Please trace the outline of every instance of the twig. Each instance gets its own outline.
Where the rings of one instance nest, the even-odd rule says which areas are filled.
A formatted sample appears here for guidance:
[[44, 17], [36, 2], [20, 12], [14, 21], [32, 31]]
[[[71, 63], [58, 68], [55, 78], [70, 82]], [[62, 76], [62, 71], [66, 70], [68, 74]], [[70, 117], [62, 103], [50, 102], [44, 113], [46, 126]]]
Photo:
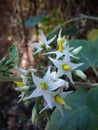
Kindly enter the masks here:
[[62, 24], [61, 25], [57, 25], [56, 28], [52, 29], [54, 30], [47, 34], [47, 37], [49, 37], [49, 35], [55, 32], [61, 28], [65, 25], [67, 25], [69, 23], [77, 21], [84, 19], [98, 20], [98, 17], [93, 16], [89, 16], [82, 14], [78, 17], [74, 18], [68, 20]]
[[21, 81], [21, 78], [19, 77], [0, 77], [0, 82], [10, 82], [17, 81]]
[[94, 83], [86, 82], [75, 82], [76, 85], [80, 85], [93, 87], [98, 86], [98, 83]]

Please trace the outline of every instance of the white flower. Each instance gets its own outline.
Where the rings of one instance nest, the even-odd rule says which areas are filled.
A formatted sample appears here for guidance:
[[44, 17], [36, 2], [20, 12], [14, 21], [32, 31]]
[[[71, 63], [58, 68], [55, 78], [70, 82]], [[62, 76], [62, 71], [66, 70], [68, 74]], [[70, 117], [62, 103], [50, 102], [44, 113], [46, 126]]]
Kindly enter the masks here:
[[54, 82], [52, 81], [50, 75], [51, 75], [50, 71], [50, 67], [49, 67], [46, 73], [42, 79], [38, 77], [33, 74], [32, 77], [33, 75], [33, 80], [36, 87], [36, 89], [32, 92], [30, 96], [29, 96], [24, 99], [30, 99], [34, 97], [43, 96], [45, 100], [46, 101], [50, 108], [52, 108], [51, 103], [51, 93], [50, 95], [51, 91], [55, 90], [63, 85], [64, 85], [64, 81], [60, 80], [58, 80]]
[[60, 111], [63, 116], [63, 108], [67, 109], [65, 108], [70, 109], [70, 108], [66, 103], [64, 100], [64, 99], [68, 94], [72, 93], [72, 91], [66, 92], [61, 91], [63, 90], [59, 90], [55, 92], [52, 92], [51, 95], [51, 106], [53, 107], [49, 108], [51, 107], [47, 104], [45, 106], [40, 112], [40, 113], [45, 110], [47, 109], [53, 109], [55, 107], [60, 110]]
[[58, 77], [58, 75], [56, 71], [53, 71], [50, 76], [51, 80], [54, 82], [58, 81], [61, 82], [62, 82], [62, 87], [68, 88], [69, 86], [68, 82], [67, 82], [64, 80]]
[[24, 97], [27, 90], [29, 90], [30, 87], [27, 85], [28, 76], [27, 78], [28, 73], [33, 73], [37, 71], [34, 69], [30, 69], [26, 70], [18, 67], [19, 66], [15, 66], [15, 69], [19, 72], [20, 76], [22, 79], [22, 81], [14, 81], [14, 82], [17, 86], [15, 89], [20, 92], [22, 93], [19, 95], [20, 99], [18, 102], [18, 103], [22, 100], [23, 100]]
[[64, 60], [60, 60], [54, 59], [49, 57], [49, 58], [58, 69], [58, 76], [61, 77], [59, 76], [65, 75], [70, 79], [71, 83], [75, 84], [74, 83], [72, 78], [72, 74], [71, 74], [73, 70], [74, 70], [78, 67], [84, 64], [82, 63], [77, 63], [79, 64], [73, 63], [70, 61], [70, 54], [68, 51], [67, 54], [63, 59]]
[[25, 90], [26, 92], [29, 88], [29, 86], [26, 86], [23, 82], [19, 81], [14, 81], [14, 83], [18, 86], [14, 89], [20, 92], [22, 93], [19, 95], [20, 99], [19, 99], [18, 103], [23, 100], [23, 99], [25, 95]]
[[[69, 51], [70, 53], [70, 49], [71, 50], [74, 48], [69, 48], [69, 44], [67, 39], [66, 39], [64, 35], [62, 38], [61, 33], [62, 30], [60, 30], [58, 36], [57, 42], [58, 48], [56, 51], [52, 51], [47, 53], [42, 54], [44, 55], [51, 54], [56, 54], [56, 59], [58, 59], [63, 56], [66, 56], [67, 51]], [[71, 53], [70, 54], [71, 57], [76, 57]]]
[[25, 95], [25, 93], [23, 92], [17, 97], [20, 97], [19, 101], [17, 103], [21, 102], [23, 99]]
[[30, 87], [23, 83], [24, 82], [18, 81], [14, 81], [14, 83], [18, 86], [14, 89], [20, 92], [22, 93], [19, 95], [20, 99], [19, 99], [18, 103], [22, 100], [23, 100], [24, 97], [26, 92]]
[[39, 42], [34, 43], [30, 43], [27, 45], [31, 45], [35, 47], [36, 49], [37, 47], [37, 51], [34, 52], [34, 54], [41, 52], [44, 48], [46, 49], [50, 48], [49, 44], [56, 38], [56, 35], [52, 38], [49, 40], [48, 41], [45, 35], [41, 29], [41, 37], [39, 41]]
[[15, 66], [15, 69], [19, 72], [21, 79], [22, 77], [22, 81], [26, 86], [27, 82], [27, 76], [29, 73], [33, 73], [37, 71], [34, 69], [30, 69], [26, 70], [22, 68], [20, 68], [17, 66]]

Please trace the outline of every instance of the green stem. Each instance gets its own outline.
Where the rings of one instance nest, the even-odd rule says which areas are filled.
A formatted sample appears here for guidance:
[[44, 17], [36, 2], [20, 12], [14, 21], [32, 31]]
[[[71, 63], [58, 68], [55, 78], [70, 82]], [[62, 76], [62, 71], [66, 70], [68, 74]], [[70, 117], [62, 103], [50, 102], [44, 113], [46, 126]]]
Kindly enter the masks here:
[[98, 86], [98, 83], [94, 83], [86, 82], [87, 83], [83, 82], [75, 82], [76, 85], [80, 85], [93, 87]]
[[0, 77], [0, 82], [10, 82], [17, 81], [21, 81], [21, 78], [19, 77]]
[[53, 29], [54, 30], [47, 34], [47, 36], [48, 38], [50, 34], [54, 33], [58, 30], [63, 26], [68, 24], [69, 23], [77, 21], [84, 19], [97, 20], [98, 20], [98, 17], [92, 16], [88, 16], [83, 14], [79, 17], [73, 18], [68, 20], [62, 24], [60, 25], [58, 25]]

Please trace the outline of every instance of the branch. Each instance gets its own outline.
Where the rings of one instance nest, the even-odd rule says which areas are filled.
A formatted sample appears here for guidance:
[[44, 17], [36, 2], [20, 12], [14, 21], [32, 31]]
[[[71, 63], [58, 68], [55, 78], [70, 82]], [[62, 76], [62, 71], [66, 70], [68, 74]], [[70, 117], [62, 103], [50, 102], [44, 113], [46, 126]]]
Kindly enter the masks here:
[[92, 87], [98, 86], [98, 83], [94, 83], [86, 82], [75, 82], [75, 85], [81, 85], [85, 86]]

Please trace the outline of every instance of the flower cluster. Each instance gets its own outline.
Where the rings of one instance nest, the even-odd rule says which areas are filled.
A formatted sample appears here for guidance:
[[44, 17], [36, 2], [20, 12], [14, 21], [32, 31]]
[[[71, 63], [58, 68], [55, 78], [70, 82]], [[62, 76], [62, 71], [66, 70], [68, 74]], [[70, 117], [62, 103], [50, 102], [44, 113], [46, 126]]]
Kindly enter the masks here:
[[[72, 46], [70, 49], [69, 45], [69, 41], [65, 38], [67, 37], [61, 35], [62, 30], [60, 30], [57, 39], [57, 50], [53, 51], [52, 52], [52, 47], [50, 45], [54, 40], [56, 38], [56, 34], [52, 39], [48, 40], [42, 30], [41, 32], [41, 37], [38, 43], [29, 43], [29, 45], [34, 46], [36, 49], [37, 50], [33, 53], [36, 54], [43, 51], [48, 51], [44, 53], [41, 55], [49, 55], [48, 59], [51, 61], [51, 66], [50, 64], [47, 68], [47, 70], [43, 77], [40, 77], [36, 75], [37, 70], [33, 69], [29, 70], [24, 70], [17, 67], [16, 68], [19, 72], [21, 76], [22, 80], [22, 82], [16, 81], [14, 82], [16, 83], [18, 87], [15, 89], [21, 92], [21, 100], [23, 99], [24, 101], [35, 98], [40, 97], [44, 98], [43, 107], [40, 112], [47, 109], [53, 109], [54, 107], [58, 108], [63, 114], [63, 108], [70, 108], [66, 103], [64, 99], [67, 95], [71, 93], [73, 91], [65, 91], [69, 88], [69, 84], [75, 84], [73, 78], [72, 74], [74, 73], [74, 74], [78, 75], [78, 77], [85, 79], [86, 77], [84, 73], [81, 70], [77, 69], [80, 66], [84, 64], [82, 63], [76, 62], [74, 61], [78, 60], [77, 54], [81, 51], [82, 47], [82, 46], [79, 47], [74, 49]], [[31, 84], [28, 84], [28, 73], [30, 73], [32, 77], [33, 81], [33, 88]], [[55, 67], [55, 71], [51, 68]], [[49, 51], [48, 52], [49, 49], [50, 47], [51, 51]], [[30, 92], [27, 91], [30, 89]]]

